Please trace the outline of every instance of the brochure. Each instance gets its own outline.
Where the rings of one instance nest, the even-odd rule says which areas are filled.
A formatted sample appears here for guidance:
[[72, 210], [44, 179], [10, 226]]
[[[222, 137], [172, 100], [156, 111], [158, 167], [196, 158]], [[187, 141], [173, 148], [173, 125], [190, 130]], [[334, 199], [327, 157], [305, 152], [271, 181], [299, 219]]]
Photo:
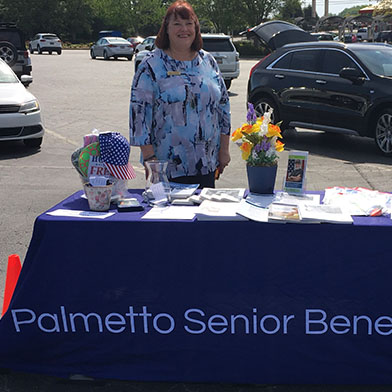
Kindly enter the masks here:
[[277, 195], [273, 194], [263, 194], [249, 193], [246, 198], [246, 202], [250, 204], [259, 208], [268, 208], [271, 203], [275, 201]]
[[244, 217], [254, 221], [261, 222], [268, 222], [268, 208], [264, 208], [258, 207], [246, 201], [246, 199], [242, 199], [238, 204], [237, 208], [236, 213]]
[[169, 182], [170, 188], [171, 188], [170, 195], [171, 199], [186, 199], [193, 195], [194, 195], [199, 186], [199, 184], [183, 184], [179, 183]]
[[300, 204], [299, 208], [301, 219], [304, 221], [319, 222], [342, 223], [353, 223], [352, 217], [347, 213], [343, 212], [339, 206], [325, 205], [320, 204], [318, 205], [314, 205]]
[[[237, 214], [239, 202], [225, 202], [225, 203], [208, 200], [204, 200], [197, 208], [196, 213], [196, 218], [199, 220], [205, 220], [222, 221], [220, 220], [229, 221], [236, 221], [247, 220], [245, 217]], [[182, 208], [188, 208], [187, 206]]]
[[269, 221], [279, 221], [296, 222], [300, 222], [301, 220], [300, 212], [298, 206], [294, 205], [282, 204], [272, 203], [269, 207], [268, 215]]
[[320, 194], [292, 194], [285, 192], [277, 192], [274, 202], [282, 204], [298, 205], [301, 204], [320, 204]]
[[207, 200], [221, 202], [239, 202], [243, 199], [245, 192], [245, 188], [229, 188], [225, 189], [221, 188], [222, 189], [212, 188], [204, 188], [201, 190], [200, 197], [203, 200]]
[[305, 189], [305, 179], [307, 163], [308, 155], [308, 151], [291, 151], [288, 156], [288, 163], [286, 175], [284, 181], [283, 190], [288, 193], [295, 194], [300, 194], [304, 193]]

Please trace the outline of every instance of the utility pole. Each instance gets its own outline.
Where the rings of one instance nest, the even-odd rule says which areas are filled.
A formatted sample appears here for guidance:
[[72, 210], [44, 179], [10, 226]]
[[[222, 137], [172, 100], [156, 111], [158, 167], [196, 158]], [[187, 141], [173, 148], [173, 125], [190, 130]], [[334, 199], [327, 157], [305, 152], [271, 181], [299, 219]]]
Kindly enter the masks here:
[[324, 16], [327, 17], [329, 13], [329, 0], [325, 0], [324, 9]]
[[312, 0], [312, 18], [316, 18], [316, 0]]

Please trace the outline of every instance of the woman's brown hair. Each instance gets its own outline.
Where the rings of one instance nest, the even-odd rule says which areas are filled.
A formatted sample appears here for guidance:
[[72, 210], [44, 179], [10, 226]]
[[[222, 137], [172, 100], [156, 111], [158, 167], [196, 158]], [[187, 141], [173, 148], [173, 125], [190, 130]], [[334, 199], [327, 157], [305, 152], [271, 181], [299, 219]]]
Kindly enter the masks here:
[[191, 46], [192, 50], [199, 51], [202, 47], [202, 40], [200, 30], [200, 26], [198, 18], [191, 5], [186, 1], [182, 0], [178, 0], [170, 5], [164, 17], [159, 31], [155, 42], [155, 46], [161, 49], [167, 49], [170, 47], [170, 43], [169, 38], [167, 32], [167, 28], [169, 20], [172, 15], [176, 18], [188, 19], [192, 20], [195, 24], [195, 38]]

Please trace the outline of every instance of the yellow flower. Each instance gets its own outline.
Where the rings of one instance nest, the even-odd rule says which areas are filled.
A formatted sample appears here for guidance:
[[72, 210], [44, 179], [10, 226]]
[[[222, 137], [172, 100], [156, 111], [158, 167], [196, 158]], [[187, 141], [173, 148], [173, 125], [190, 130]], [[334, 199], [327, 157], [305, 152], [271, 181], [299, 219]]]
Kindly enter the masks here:
[[231, 137], [231, 140], [234, 141], [241, 139], [244, 133], [249, 134], [255, 132], [255, 130], [253, 130], [252, 125], [246, 123], [241, 126], [241, 127], [236, 129], [233, 133]]
[[282, 152], [284, 149], [284, 144], [278, 140], [277, 140], [275, 144], [275, 148], [277, 152]]
[[244, 124], [241, 129], [243, 133], [250, 134], [254, 132], [257, 132], [257, 130], [254, 130], [254, 126], [249, 124]]
[[240, 148], [242, 151], [242, 157], [245, 161], [246, 160], [249, 158], [252, 148], [252, 144], [248, 142], [244, 142], [240, 147]]
[[231, 137], [232, 142], [233, 141], [237, 141], [238, 140], [243, 136], [241, 132], [241, 128], [237, 128], [233, 133]]
[[268, 137], [272, 137], [276, 136], [280, 138], [282, 138], [281, 134], [281, 130], [280, 130], [279, 126], [271, 124], [268, 124], [268, 131], [266, 136]]

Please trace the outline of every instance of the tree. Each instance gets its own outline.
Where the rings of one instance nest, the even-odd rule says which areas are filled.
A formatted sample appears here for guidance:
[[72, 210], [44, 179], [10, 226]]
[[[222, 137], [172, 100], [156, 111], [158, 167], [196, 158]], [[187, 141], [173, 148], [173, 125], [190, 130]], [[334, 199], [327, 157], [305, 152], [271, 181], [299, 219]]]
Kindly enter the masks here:
[[352, 16], [356, 16], [359, 15], [359, 10], [365, 6], [361, 5], [360, 6], [356, 6], [348, 8], [345, 8], [341, 13], [340, 11], [339, 16], [343, 17], [344, 18]]
[[293, 21], [295, 18], [304, 16], [303, 15], [303, 13], [300, 0], [284, 0], [283, 4], [279, 7], [279, 11], [278, 18], [284, 20], [289, 21]]
[[242, 9], [248, 26], [255, 26], [265, 21], [270, 15], [278, 10], [282, 0], [242, 0]]
[[235, 0], [197, 0], [192, 3], [202, 25], [203, 26], [208, 26], [212, 23], [214, 30], [220, 33], [228, 33], [235, 31], [242, 30], [243, 22], [240, 5], [241, 1]]

